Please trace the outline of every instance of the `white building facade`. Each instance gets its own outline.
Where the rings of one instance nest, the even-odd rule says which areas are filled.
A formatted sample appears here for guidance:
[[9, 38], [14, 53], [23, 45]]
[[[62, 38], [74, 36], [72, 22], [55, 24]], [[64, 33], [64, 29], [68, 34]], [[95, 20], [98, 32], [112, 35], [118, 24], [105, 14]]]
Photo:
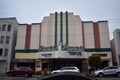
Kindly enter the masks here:
[[96, 21], [98, 22], [90, 21], [82, 21], [78, 15], [74, 15], [74, 14], [70, 12], [71, 13], [65, 12], [66, 13], [60, 12], [61, 13], [54, 12], [56, 13], [51, 13], [50, 16], [44, 17], [43, 22], [42, 20], [41, 33], [41, 46], [48, 47], [53, 46], [57, 46], [59, 42], [63, 44], [64, 45], [71, 47], [78, 47], [82, 46], [85, 50], [87, 53], [88, 51], [88, 56], [95, 55], [95, 54], [100, 55], [105, 66], [109, 66], [108, 65], [112, 66], [112, 59], [111, 50], [109, 34], [108, 26], [108, 22], [106, 21]]
[[116, 62], [119, 67], [120, 65], [120, 29], [116, 29], [113, 33], [113, 39], [114, 39], [113, 41], [114, 45], [111, 45], [114, 47], [113, 50], [114, 48], [113, 53], [114, 58], [113, 56], [114, 62]]
[[[79, 66], [82, 70], [82, 68], [85, 70], [83, 67], [88, 64], [88, 61], [87, 60], [89, 56], [96, 55], [100, 55], [103, 64], [102, 65], [103, 67], [108, 66], [112, 66], [112, 59], [110, 41], [108, 27], [108, 21], [96, 21], [98, 22], [90, 21], [82, 21], [79, 16], [80, 15], [75, 15], [71, 12], [59, 12], [61, 13], [56, 12], [55, 13], [51, 13], [49, 16], [45, 16], [42, 21], [41, 23], [27, 24], [20, 24], [18, 28], [17, 41], [15, 51], [15, 59], [17, 60], [15, 64], [15, 66], [30, 66], [36, 70], [37, 71], [39, 71], [43, 69], [43, 68], [47, 68], [51, 70], [56, 69], [63, 66], [68, 65], [74, 65]], [[62, 51], [59, 51], [58, 48], [59, 43], [63, 44], [62, 45]], [[81, 49], [84, 49], [84, 52], [86, 52], [87, 56], [86, 58], [81, 52]], [[36, 68], [37, 61], [42, 65], [37, 65], [41, 68]], [[77, 56], [75, 55], [79, 53], [82, 55]]]
[[18, 23], [16, 19], [17, 18], [12, 17], [14, 18], [0, 18], [0, 73], [4, 73], [8, 70], [10, 69], [10, 65], [12, 62], [12, 58], [13, 60], [15, 53], [14, 55], [15, 51], [14, 53], [16, 41], [17, 31]]

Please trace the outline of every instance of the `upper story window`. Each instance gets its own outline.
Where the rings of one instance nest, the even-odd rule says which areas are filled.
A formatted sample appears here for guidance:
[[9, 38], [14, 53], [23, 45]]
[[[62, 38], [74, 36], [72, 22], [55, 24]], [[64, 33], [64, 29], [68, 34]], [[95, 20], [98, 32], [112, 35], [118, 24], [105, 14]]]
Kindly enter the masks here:
[[11, 31], [11, 25], [9, 24], [7, 28], [7, 31]]
[[1, 25], [0, 27], [0, 32], [1, 30]]
[[10, 44], [9, 43], [10, 39], [10, 36], [6, 36], [6, 43]]
[[2, 31], [5, 31], [6, 29], [6, 24], [3, 24], [2, 29]]
[[0, 43], [4, 43], [4, 36], [1, 36], [1, 38]]
[[2, 56], [3, 49], [0, 48], [0, 56]]
[[120, 31], [119, 33], [119, 42], [120, 40]]
[[4, 56], [8, 56], [8, 49], [6, 48], [4, 52]]

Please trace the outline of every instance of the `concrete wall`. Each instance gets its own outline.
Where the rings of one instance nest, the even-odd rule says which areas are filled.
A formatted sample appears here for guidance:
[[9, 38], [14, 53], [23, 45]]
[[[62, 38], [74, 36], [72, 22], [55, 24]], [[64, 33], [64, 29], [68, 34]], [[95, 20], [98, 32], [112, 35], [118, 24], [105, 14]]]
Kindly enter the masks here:
[[32, 24], [31, 33], [30, 45], [30, 49], [39, 49], [40, 43], [40, 24]]
[[108, 26], [108, 22], [98, 22], [99, 26], [100, 40], [101, 45], [100, 43], [102, 49], [103, 48], [111, 48], [110, 45], [110, 40], [109, 33], [108, 29], [109, 31]]
[[16, 49], [25, 49], [25, 45], [26, 33], [26, 28], [27, 24], [21, 24], [23, 25], [19, 25], [17, 35], [17, 43], [15, 44], [17, 44], [15, 48]]
[[116, 29], [113, 33], [114, 42], [115, 44], [114, 43], [115, 47], [115, 49], [116, 55], [115, 53], [116, 57], [117, 63], [120, 67], [120, 29]]
[[94, 41], [94, 37], [93, 24], [92, 22], [88, 23], [84, 23], [84, 30], [85, 44], [85, 48], [95, 48], [95, 46], [93, 45], [95, 45]]
[[[78, 46], [82, 45], [82, 34], [81, 19], [78, 17], [80, 16], [76, 16], [72, 14], [74, 13], [69, 13], [68, 16], [68, 34], [69, 46]], [[48, 46], [54, 46], [55, 42], [55, 14], [50, 14], [50, 16], [44, 17], [43, 21], [42, 22], [42, 32], [41, 41], [41, 45], [43, 45], [47, 47]], [[63, 44], [66, 44], [66, 13], [62, 13], [57, 13], [57, 23], [56, 21], [57, 25], [57, 45], [61, 40], [60, 41], [61, 37], [61, 23], [62, 25], [62, 31], [63, 29], [62, 33], [63, 31], [62, 35], [63, 39]], [[62, 23], [61, 20], [61, 14], [62, 14]]]
[[77, 47], [76, 46], [78, 47], [83, 45], [82, 41], [83, 43], [82, 38], [82, 31], [81, 20], [79, 16], [76, 16], [72, 14], [69, 14], [68, 17], [68, 21], [69, 25], [68, 23], [69, 33], [68, 31], [69, 35], [68, 38], [69, 36], [69, 46]]

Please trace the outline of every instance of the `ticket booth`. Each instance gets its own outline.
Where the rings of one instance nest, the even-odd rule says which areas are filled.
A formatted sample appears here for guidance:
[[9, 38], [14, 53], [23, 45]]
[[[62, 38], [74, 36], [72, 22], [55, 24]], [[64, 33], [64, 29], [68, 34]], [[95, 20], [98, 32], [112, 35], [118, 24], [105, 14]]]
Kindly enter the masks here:
[[36, 74], [40, 74], [42, 69], [42, 61], [38, 59], [36, 61], [35, 70]]

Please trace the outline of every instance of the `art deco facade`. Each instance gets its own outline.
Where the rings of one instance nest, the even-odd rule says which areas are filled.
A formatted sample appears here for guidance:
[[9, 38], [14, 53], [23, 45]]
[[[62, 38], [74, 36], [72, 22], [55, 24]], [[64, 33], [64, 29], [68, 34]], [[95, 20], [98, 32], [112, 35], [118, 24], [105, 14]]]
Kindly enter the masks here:
[[[57, 50], [53, 48], [58, 48], [59, 43], [62, 44], [63, 48], [65, 46], [67, 47], [66, 51], [68, 48], [72, 48], [73, 50], [81, 48], [80, 47], [84, 48], [84, 51], [88, 53], [87, 54], [88, 57], [92, 55], [100, 55], [104, 66], [111, 66], [112, 64], [112, 60], [111, 51], [109, 34], [108, 27], [108, 22], [106, 21], [96, 21], [98, 22], [90, 21], [82, 21], [78, 15], [74, 15], [73, 13], [64, 12], [66, 13], [60, 12], [61, 13], [54, 12], [56, 13], [52, 13], [48, 16], [44, 17], [41, 23], [34, 23], [30, 25], [26, 24], [20, 24], [18, 28], [17, 41], [15, 50], [16, 50], [15, 58], [16, 60], [15, 67], [20, 66], [26, 66], [30, 66], [34, 69], [37, 70], [36, 65], [38, 60], [42, 66], [40, 66], [40, 71], [43, 67], [48, 68], [52, 68], [50, 67], [54, 65], [52, 64], [60, 64], [58, 65], [56, 65], [56, 67], [60, 65], [62, 66], [66, 65], [68, 62], [69, 64], [67, 65], [72, 65], [74, 64], [81, 63], [78, 65], [82, 65], [82, 63], [87, 61], [86, 57], [85, 59], [81, 58], [68, 59], [68, 57], [63, 59], [62, 57], [62, 59], [57, 55], [59, 57], [51, 57], [49, 56], [53, 54], [49, 51], [55, 50]], [[43, 56], [44, 55], [45, 59], [42, 58], [37, 56], [37, 53], [40, 52], [44, 52], [45, 50], [45, 54], [42, 55]], [[64, 65], [63, 60], [65, 60], [66, 61]], [[71, 64], [70, 64], [71, 61], [73, 63]], [[49, 52], [52, 54], [48, 54]], [[56, 53], [58, 52], [54, 52], [52, 53]], [[62, 51], [61, 55], [63, 53]], [[67, 54], [67, 52], [64, 53]], [[48, 57], [47, 59], [45, 58]]]

